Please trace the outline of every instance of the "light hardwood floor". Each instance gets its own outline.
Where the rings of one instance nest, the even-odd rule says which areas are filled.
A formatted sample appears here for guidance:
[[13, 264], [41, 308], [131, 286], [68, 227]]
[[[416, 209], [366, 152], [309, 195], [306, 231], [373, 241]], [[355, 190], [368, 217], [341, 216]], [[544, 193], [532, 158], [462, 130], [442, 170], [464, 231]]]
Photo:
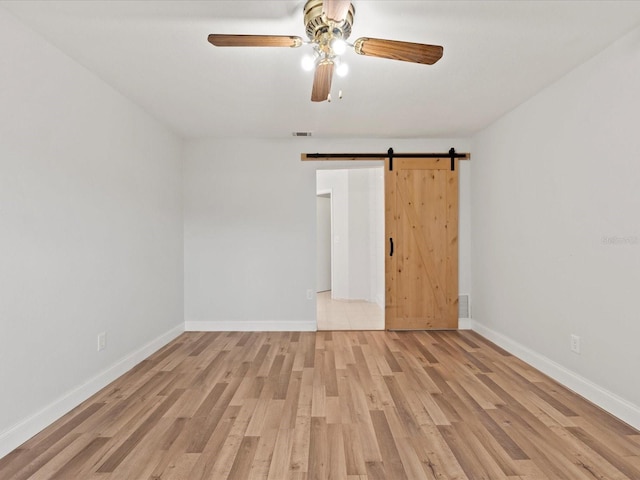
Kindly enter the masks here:
[[379, 332], [259, 333], [186, 333], [1, 460], [0, 479], [29, 479], [156, 479], [248, 479], [299, 480], [322, 479], [372, 480], [429, 479], [589, 479], [640, 479], [640, 434], [472, 332]]
[[375, 303], [363, 301], [331, 299], [331, 291], [317, 292], [317, 322], [318, 330], [383, 330], [385, 326], [384, 309], [379, 306]]

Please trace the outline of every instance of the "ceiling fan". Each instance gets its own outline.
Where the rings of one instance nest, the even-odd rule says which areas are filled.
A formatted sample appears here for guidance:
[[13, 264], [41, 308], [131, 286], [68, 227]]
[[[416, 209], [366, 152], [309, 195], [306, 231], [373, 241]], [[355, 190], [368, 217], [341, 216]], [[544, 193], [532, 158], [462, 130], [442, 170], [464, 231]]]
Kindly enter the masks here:
[[339, 56], [343, 53], [348, 45], [354, 46], [355, 52], [362, 55], [431, 65], [437, 62], [443, 55], [443, 47], [441, 46], [365, 37], [359, 38], [352, 44], [345, 42], [351, 33], [356, 8], [348, 0], [308, 0], [304, 7], [304, 23], [309, 41], [305, 42], [300, 36], [272, 35], [249, 35], [209, 34], [208, 41], [216, 47], [287, 47], [296, 48], [306, 43], [313, 45], [314, 57], [307, 60], [308, 67], [315, 70], [311, 99], [314, 102], [321, 102], [329, 99], [334, 70], [340, 73], [340, 67], [345, 64], [340, 62]]

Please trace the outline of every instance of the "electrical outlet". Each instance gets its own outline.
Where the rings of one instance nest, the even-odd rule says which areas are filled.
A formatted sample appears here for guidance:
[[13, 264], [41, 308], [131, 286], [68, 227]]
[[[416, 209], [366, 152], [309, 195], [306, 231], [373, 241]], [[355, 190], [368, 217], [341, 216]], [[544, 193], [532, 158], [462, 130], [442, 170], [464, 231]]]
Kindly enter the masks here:
[[106, 347], [106, 332], [103, 332], [98, 335], [98, 339], [97, 350], [100, 351], [104, 350]]
[[572, 334], [571, 337], [570, 345], [571, 351], [577, 354], [580, 354], [580, 338], [578, 335]]
[[312, 300], [313, 298], [313, 290], [308, 288], [306, 294], [307, 300]]

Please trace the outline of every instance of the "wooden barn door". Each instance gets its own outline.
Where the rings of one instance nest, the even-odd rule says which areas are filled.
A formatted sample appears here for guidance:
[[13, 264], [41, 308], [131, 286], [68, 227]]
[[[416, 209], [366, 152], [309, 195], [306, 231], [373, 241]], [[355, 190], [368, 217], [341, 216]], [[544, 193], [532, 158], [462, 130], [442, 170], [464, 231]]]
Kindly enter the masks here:
[[386, 293], [385, 329], [409, 330], [424, 329], [456, 329], [458, 325], [458, 174], [457, 159], [444, 158], [394, 158], [385, 160], [385, 208], [387, 247], [385, 267]]

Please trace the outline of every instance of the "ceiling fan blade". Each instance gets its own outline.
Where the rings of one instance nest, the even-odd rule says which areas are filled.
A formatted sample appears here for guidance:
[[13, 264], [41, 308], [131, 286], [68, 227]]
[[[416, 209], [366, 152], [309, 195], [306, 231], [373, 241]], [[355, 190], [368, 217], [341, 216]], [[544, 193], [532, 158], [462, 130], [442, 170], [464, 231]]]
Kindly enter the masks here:
[[340, 23], [344, 21], [351, 5], [350, 0], [323, 0], [323, 12], [328, 19], [333, 21], [337, 23]]
[[380, 39], [363, 37], [358, 39], [354, 44], [355, 50], [358, 54], [369, 56], [384, 58], [431, 65], [437, 62], [443, 56], [443, 47], [441, 46], [415, 43]]
[[325, 60], [317, 65], [315, 72], [311, 98], [312, 102], [321, 102], [328, 99], [331, 87], [334, 67], [334, 63], [330, 60]]
[[297, 47], [302, 46], [302, 39], [297, 36], [263, 35], [247, 35], [209, 34], [208, 41], [215, 46], [222, 47]]

